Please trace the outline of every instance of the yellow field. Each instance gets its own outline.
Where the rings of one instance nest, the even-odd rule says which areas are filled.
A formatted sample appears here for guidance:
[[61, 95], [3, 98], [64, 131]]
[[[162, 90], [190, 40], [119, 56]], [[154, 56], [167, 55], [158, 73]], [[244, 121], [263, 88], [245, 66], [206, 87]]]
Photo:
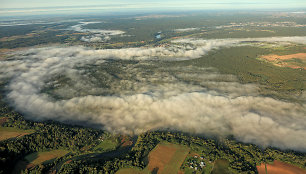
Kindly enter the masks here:
[[28, 155], [22, 160], [18, 161], [14, 168], [13, 172], [11, 173], [16, 174], [20, 174], [22, 170], [28, 169], [33, 167], [37, 165], [63, 156], [67, 154], [68, 152], [69, 151], [61, 150], [55, 150], [51, 151], [41, 152], [36, 152]]
[[68, 151], [62, 150], [52, 150], [54, 151], [41, 152], [37, 152], [27, 155], [25, 158], [28, 162], [33, 164], [36, 165], [37, 165], [49, 160], [64, 156], [65, 155], [69, 152]]
[[281, 55], [267, 55], [261, 56], [261, 58], [266, 60], [272, 63], [273, 65], [283, 67], [287, 67], [295, 69], [306, 69], [306, 53], [297, 53], [295, 54], [285, 55], [279, 56]]

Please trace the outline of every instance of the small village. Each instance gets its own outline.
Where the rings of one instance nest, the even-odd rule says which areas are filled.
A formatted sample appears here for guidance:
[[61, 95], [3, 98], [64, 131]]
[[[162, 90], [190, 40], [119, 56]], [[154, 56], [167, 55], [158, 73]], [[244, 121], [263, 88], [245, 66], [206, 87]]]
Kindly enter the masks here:
[[204, 158], [204, 156], [194, 155], [193, 155], [187, 159], [187, 163], [185, 164], [185, 168], [186, 167], [196, 172], [197, 171], [201, 171], [207, 166], [207, 162], [210, 163], [212, 163], [212, 161], [210, 161]]

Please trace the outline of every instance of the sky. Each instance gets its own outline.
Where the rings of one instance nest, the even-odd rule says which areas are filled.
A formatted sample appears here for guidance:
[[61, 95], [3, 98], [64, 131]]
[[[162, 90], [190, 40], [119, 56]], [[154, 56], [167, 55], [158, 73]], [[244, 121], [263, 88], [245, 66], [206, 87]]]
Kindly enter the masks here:
[[167, 10], [171, 11], [180, 10], [210, 10], [214, 9], [217, 10], [226, 9], [230, 10], [241, 9], [278, 9], [301, 8], [306, 8], [306, 0], [251, 0], [247, 1], [243, 0], [188, 0], [189, 1], [183, 0], [114, 0], [110, 1], [102, 0], [51, 0], [53, 1], [45, 0], [0, 0], [0, 15], [20, 14], [29, 13], [35, 14], [58, 13], [100, 12], [131, 11], [141, 11]]

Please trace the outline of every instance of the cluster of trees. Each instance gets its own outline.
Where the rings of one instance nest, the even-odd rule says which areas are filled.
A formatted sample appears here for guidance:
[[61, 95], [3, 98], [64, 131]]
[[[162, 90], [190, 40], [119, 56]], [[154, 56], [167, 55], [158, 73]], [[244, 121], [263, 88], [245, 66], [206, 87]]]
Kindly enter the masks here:
[[75, 126], [70, 126], [50, 121], [42, 123], [40, 122], [34, 122], [26, 120], [19, 114], [7, 108], [2, 107], [0, 111], [1, 116], [7, 117], [7, 121], [1, 126], [10, 127], [14, 127], [22, 129], [30, 129], [35, 130], [35, 133], [24, 136], [22, 138], [10, 139], [0, 142], [0, 157], [1, 155], [0, 164], [1, 168], [0, 173], [9, 173], [14, 166], [17, 161], [21, 159], [26, 155], [34, 152], [50, 150], [57, 149], [66, 149], [75, 152], [79, 152], [82, 147], [87, 146], [98, 138], [104, 131], [86, 128]]

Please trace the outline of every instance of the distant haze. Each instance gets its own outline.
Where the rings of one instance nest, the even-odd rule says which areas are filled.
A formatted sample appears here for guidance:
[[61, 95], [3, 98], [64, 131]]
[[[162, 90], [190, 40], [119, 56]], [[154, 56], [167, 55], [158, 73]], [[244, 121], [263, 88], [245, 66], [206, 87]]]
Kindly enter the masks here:
[[104, 0], [92, 0], [86, 1], [74, 0], [76, 1], [68, 0], [59, 0], [47, 1], [31, 0], [27, 1], [21, 0], [1, 0], [0, 15], [26, 15], [49, 14], [66, 14], [89, 13], [95, 12], [96, 13], [113, 13], [127, 11], [136, 13], [141, 12], [168, 11], [205, 10], [241, 10], [245, 9], [249, 10], [254, 9], [300, 9], [306, 7], [306, 2], [303, 0], [255, 0], [251, 1], [231, 0], [210, 0], [206, 1], [196, 0], [187, 1], [183, 0], [176, 1], [172, 0], [148, 0], [144, 1], [138, 0], [133, 1], [121, 0], [108, 1]]

